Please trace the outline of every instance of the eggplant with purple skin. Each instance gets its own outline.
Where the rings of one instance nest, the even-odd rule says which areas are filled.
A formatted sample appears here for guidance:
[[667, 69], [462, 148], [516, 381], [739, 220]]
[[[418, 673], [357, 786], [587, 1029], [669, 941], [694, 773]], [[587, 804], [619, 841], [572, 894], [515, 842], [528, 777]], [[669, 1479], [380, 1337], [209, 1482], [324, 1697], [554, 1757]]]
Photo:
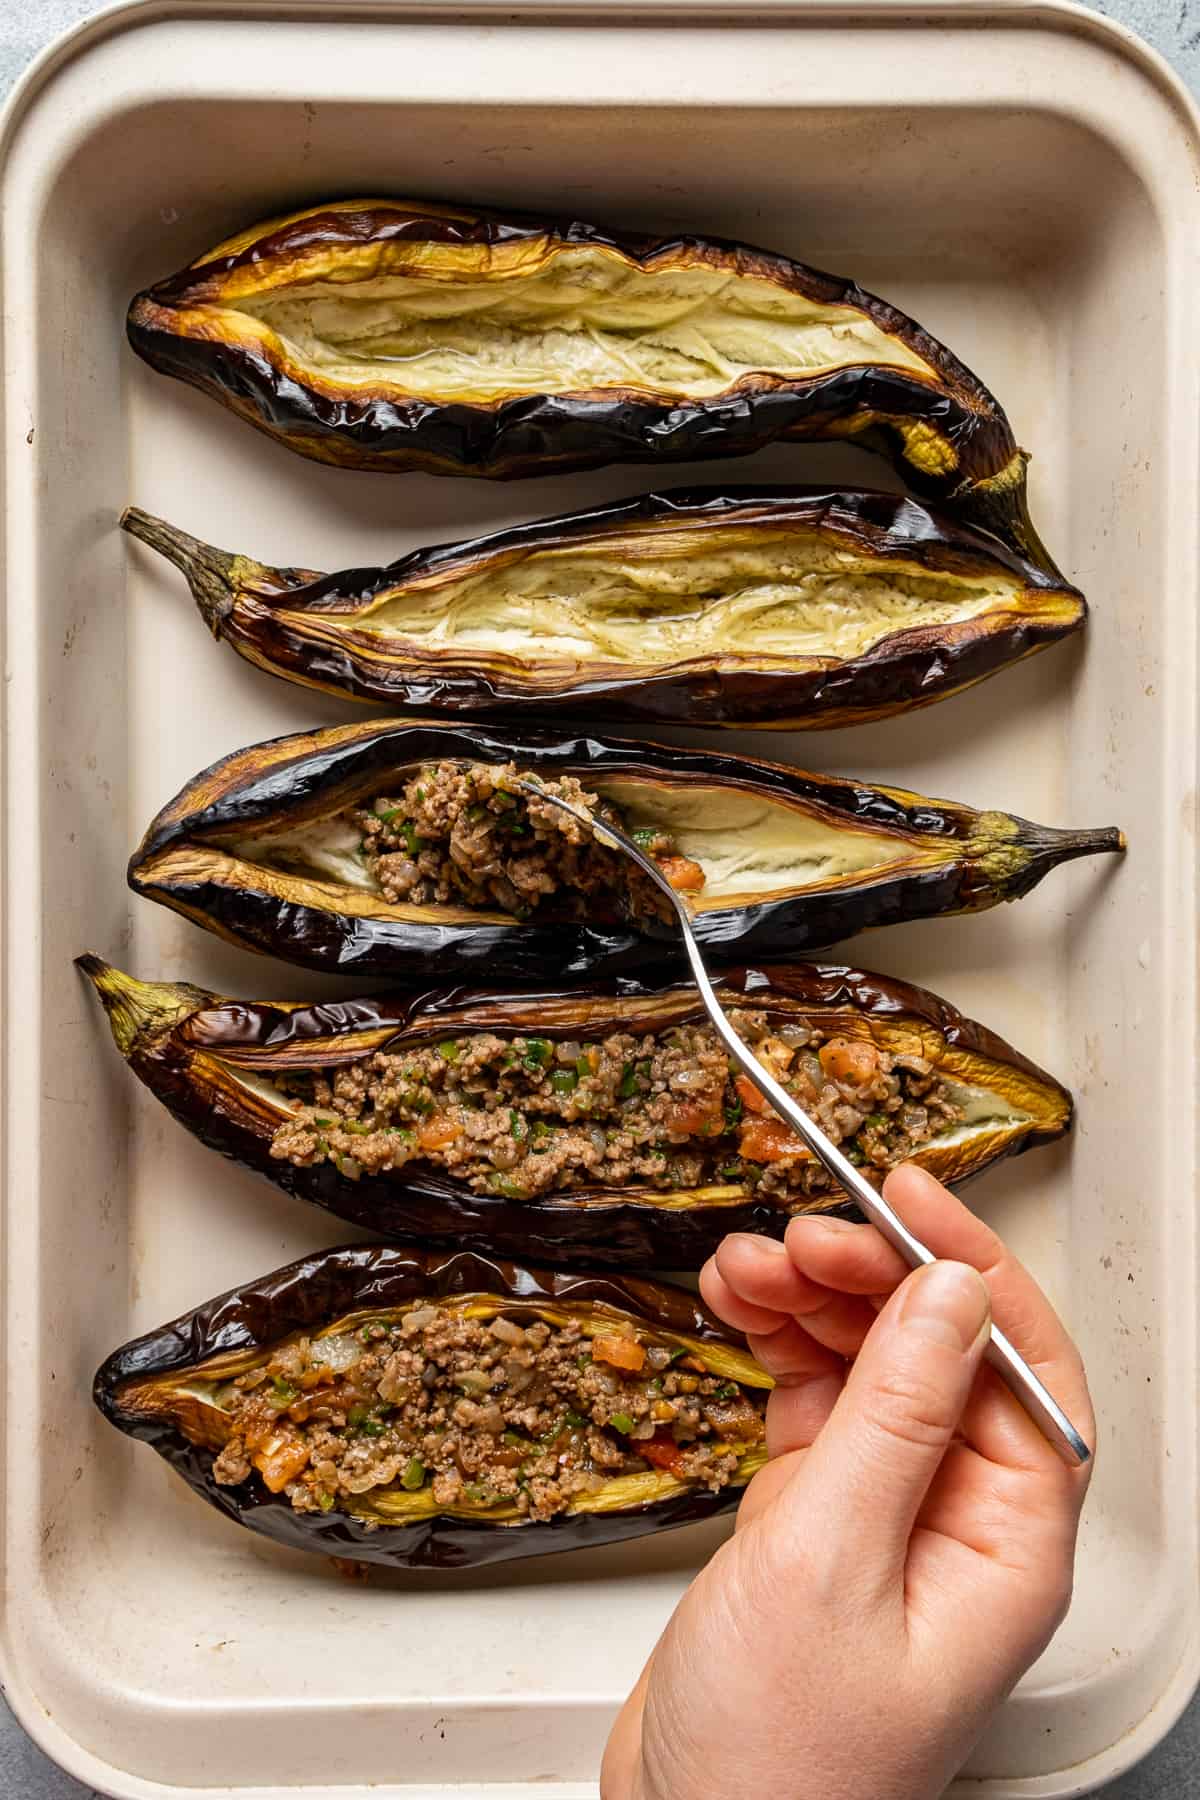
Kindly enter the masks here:
[[[751, 1358], [741, 1338], [721, 1324], [690, 1294], [655, 1281], [593, 1274], [550, 1273], [459, 1250], [439, 1256], [370, 1245], [317, 1253], [225, 1294], [113, 1353], [95, 1376], [96, 1405], [117, 1428], [153, 1446], [199, 1495], [229, 1518], [286, 1546], [389, 1567], [462, 1568], [623, 1541], [708, 1518], [737, 1506], [747, 1482], [766, 1459], [760, 1418], [772, 1380]], [[718, 1376], [727, 1436], [725, 1480], [715, 1491], [689, 1475], [675, 1445], [662, 1433], [647, 1443], [622, 1433], [623, 1417], [604, 1431], [611, 1460], [635, 1467], [591, 1474], [549, 1517], [531, 1517], [517, 1481], [503, 1480], [516, 1493], [498, 1495], [471, 1484], [452, 1500], [438, 1499], [406, 1414], [380, 1402], [371, 1376], [372, 1405], [336, 1412], [343, 1385], [355, 1379], [366, 1352], [420, 1343], [422, 1326], [442, 1318], [483, 1327], [506, 1321], [505, 1343], [539, 1324], [593, 1350], [610, 1335], [658, 1364], [686, 1357], [704, 1384]], [[343, 1419], [325, 1437], [326, 1476], [314, 1474], [307, 1440], [323, 1410]], [[565, 1464], [588, 1454], [568, 1413], [553, 1448]], [[242, 1467], [221, 1464], [221, 1455], [245, 1417], [254, 1418]], [[493, 1406], [510, 1400], [512, 1387], [498, 1355], [493, 1370], [481, 1370]], [[509, 1465], [523, 1454], [535, 1465], [541, 1448], [513, 1430]], [[339, 1480], [356, 1455], [367, 1474]], [[498, 1449], [493, 1435], [483, 1442], [486, 1455]]]
[[[707, 1042], [711, 1032], [694, 986], [651, 987], [632, 980], [574, 993], [447, 990], [421, 995], [294, 1004], [232, 1001], [188, 985], [141, 982], [90, 955], [79, 960], [105, 1007], [117, 1047], [144, 1084], [202, 1142], [346, 1220], [392, 1239], [589, 1266], [698, 1268], [728, 1230], [780, 1233], [794, 1213], [841, 1209], [841, 1191]], [[899, 1160], [914, 1160], [948, 1183], [962, 1182], [1002, 1157], [1063, 1136], [1072, 1118], [1068, 1091], [994, 1034], [922, 988], [853, 969], [797, 964], [726, 973], [716, 985], [744, 1035], [875, 1181]]]
[[978, 378], [918, 323], [856, 284], [769, 252], [718, 239], [610, 232], [576, 221], [383, 199], [326, 203], [250, 228], [134, 298], [126, 321], [131, 346], [153, 367], [204, 391], [293, 451], [342, 467], [512, 478], [626, 462], [657, 463], [748, 453], [776, 440], [850, 439], [884, 451], [917, 492], [944, 500], [1052, 570], [1027, 514], [1025, 461], [1001, 406]]
[[313, 968], [406, 980], [452, 979], [467, 972], [540, 981], [549, 967], [564, 981], [652, 966], [681, 957], [677, 933], [642, 905], [642, 893], [620, 854], [591, 843], [586, 858], [562, 834], [587, 835], [547, 805], [540, 812], [497, 771], [516, 768], [546, 783], [575, 782], [663, 854], [692, 886], [696, 932], [707, 954], [720, 960], [797, 954], [842, 940], [868, 927], [983, 908], [1027, 894], [1048, 871], [1071, 858], [1123, 849], [1118, 829], [1059, 831], [1009, 816], [718, 752], [612, 739], [386, 722], [366, 723], [280, 738], [233, 754], [194, 779], [154, 820], [129, 864], [130, 886], [235, 943]]
[[409, 554], [386, 567], [331, 574], [270, 566], [212, 547], [134, 508], [121, 523], [180, 567], [212, 632], [250, 662], [287, 680], [368, 701], [481, 715], [523, 706], [545, 714], [576, 714], [583, 705], [610, 718], [731, 726], [833, 727], [879, 719], [945, 698], [1080, 628], [1087, 613], [1082, 594], [991, 538], [913, 501], [881, 492], [768, 488], [652, 494]]

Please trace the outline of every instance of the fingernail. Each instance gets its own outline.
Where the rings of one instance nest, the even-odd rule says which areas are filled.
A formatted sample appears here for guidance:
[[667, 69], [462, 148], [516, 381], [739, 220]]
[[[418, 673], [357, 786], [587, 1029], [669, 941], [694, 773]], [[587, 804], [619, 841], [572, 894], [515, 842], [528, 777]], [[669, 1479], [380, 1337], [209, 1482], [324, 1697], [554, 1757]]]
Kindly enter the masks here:
[[854, 1222], [843, 1218], [823, 1216], [816, 1218], [813, 1222], [818, 1225], [821, 1230], [832, 1235], [843, 1235], [856, 1229]]
[[964, 1353], [972, 1349], [990, 1321], [990, 1297], [985, 1283], [977, 1271], [965, 1264], [939, 1261], [925, 1267], [909, 1280], [901, 1305], [899, 1323], [902, 1328], [919, 1331], [922, 1336]]

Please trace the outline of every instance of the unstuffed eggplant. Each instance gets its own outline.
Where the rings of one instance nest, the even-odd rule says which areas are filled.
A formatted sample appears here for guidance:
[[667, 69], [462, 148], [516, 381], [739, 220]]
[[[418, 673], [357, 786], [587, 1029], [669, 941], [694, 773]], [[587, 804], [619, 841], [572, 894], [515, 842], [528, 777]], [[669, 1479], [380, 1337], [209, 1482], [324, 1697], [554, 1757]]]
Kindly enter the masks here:
[[281, 443], [311, 458], [347, 467], [510, 478], [630, 461], [659, 463], [746, 453], [778, 439], [854, 439], [883, 448], [918, 492], [955, 501], [970, 516], [1051, 567], [1026, 515], [1025, 461], [1002, 407], [976, 376], [916, 322], [856, 284], [772, 253], [719, 239], [609, 232], [577, 221], [387, 200], [331, 202], [254, 226], [134, 298], [126, 321], [131, 345], [149, 364], [206, 392]]
[[[184, 985], [143, 983], [88, 955], [79, 961], [100, 996], [121, 1055], [177, 1119], [207, 1144], [339, 1216], [390, 1238], [593, 1266], [699, 1267], [727, 1230], [781, 1231], [795, 1213], [841, 1208], [841, 1191], [726, 1058], [692, 986], [650, 987], [632, 980], [575, 993], [449, 990], [418, 996], [296, 1004], [236, 1002]], [[916, 1161], [947, 1182], [963, 1181], [998, 1158], [1063, 1135], [1072, 1117], [1068, 1091], [999, 1038], [925, 990], [843, 967], [796, 965], [726, 973], [717, 987], [744, 1039], [873, 1181], [903, 1159]]]
[[395, 1568], [475, 1566], [620, 1541], [707, 1518], [736, 1506], [747, 1482], [764, 1461], [763, 1414], [771, 1381], [743, 1345], [689, 1293], [646, 1279], [544, 1272], [460, 1251], [439, 1255], [357, 1245], [310, 1256], [209, 1302], [112, 1354], [95, 1376], [95, 1402], [116, 1427], [154, 1447], [196, 1492], [228, 1517], [284, 1545]]
[[946, 697], [1075, 631], [1087, 615], [1082, 594], [989, 537], [907, 498], [863, 490], [759, 489], [653, 494], [406, 555], [387, 567], [330, 574], [270, 567], [208, 545], [134, 508], [121, 523], [183, 570], [209, 628], [248, 660], [285, 679], [364, 700], [480, 714], [525, 704], [545, 713], [576, 713], [582, 703], [613, 718], [750, 726], [832, 727], [878, 719]]
[[539, 981], [550, 968], [563, 980], [662, 964], [681, 955], [674, 926], [662, 924], [619, 853], [603, 848], [556, 808], [512, 789], [522, 771], [631, 828], [692, 898], [697, 934], [710, 957], [793, 954], [840, 941], [867, 927], [985, 907], [1026, 894], [1051, 868], [1074, 857], [1123, 849], [1119, 830], [1059, 831], [1010, 816], [716, 752], [610, 739], [398, 723], [362, 723], [277, 739], [229, 756], [191, 782], [154, 820], [128, 866], [132, 887], [235, 943], [318, 969], [425, 981], [471, 971]]

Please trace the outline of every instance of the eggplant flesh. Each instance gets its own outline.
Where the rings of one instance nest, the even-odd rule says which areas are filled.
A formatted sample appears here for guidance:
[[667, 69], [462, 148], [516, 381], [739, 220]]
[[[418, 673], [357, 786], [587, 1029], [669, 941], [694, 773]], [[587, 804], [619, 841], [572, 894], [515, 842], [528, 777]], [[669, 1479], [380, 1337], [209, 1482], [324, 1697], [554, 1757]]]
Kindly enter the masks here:
[[[778, 1235], [796, 1212], [842, 1209], [841, 1197], [829, 1191], [767, 1197], [756, 1189], [751, 1157], [738, 1171], [685, 1188], [631, 1178], [625, 1185], [585, 1185], [522, 1196], [508, 1178], [481, 1192], [453, 1170], [418, 1157], [393, 1170], [347, 1167], [344, 1159], [293, 1162], [275, 1152], [277, 1135], [298, 1118], [297, 1082], [369, 1062], [377, 1053], [402, 1057], [484, 1036], [558, 1044], [599, 1044], [614, 1033], [655, 1036], [706, 1022], [694, 988], [646, 986], [630, 978], [613, 987], [571, 994], [472, 992], [460, 988], [418, 996], [289, 1006], [228, 1001], [183, 985], [143, 983], [89, 956], [80, 963], [98, 991], [122, 1056], [176, 1118], [206, 1143], [338, 1216], [398, 1240], [536, 1254], [543, 1261], [611, 1266], [699, 1267], [727, 1231], [753, 1229]], [[855, 970], [797, 965], [727, 973], [717, 984], [724, 1004], [763, 1013], [771, 1032], [804, 1029], [884, 1052], [891, 1058], [919, 1058], [954, 1097], [959, 1116], [916, 1150], [912, 1158], [945, 1181], [963, 1181], [1001, 1157], [1059, 1137], [1069, 1128], [1072, 1101], [1064, 1088], [998, 1037], [923, 989]]]
[[413, 275], [367, 277], [341, 289], [322, 282], [297, 283], [239, 301], [237, 311], [271, 329], [302, 364], [348, 385], [401, 384], [407, 393], [434, 401], [488, 401], [512, 394], [561, 394], [632, 386], [691, 400], [716, 397], [749, 375], [807, 378], [861, 362], [901, 370], [931, 384], [938, 376], [930, 362], [856, 306], [823, 303], [754, 275], [736, 276], [713, 266], [640, 268], [599, 246], [583, 246], [554, 256], [535, 274], [452, 282]]
[[354, 569], [330, 576], [268, 566], [210, 546], [135, 508], [122, 517], [126, 529], [167, 556], [185, 573], [210, 629], [250, 661], [287, 679], [369, 700], [420, 704], [452, 698], [458, 710], [486, 711], [523, 701], [554, 711], [586, 699], [615, 717], [817, 727], [866, 721], [942, 698], [1079, 628], [1087, 612], [1080, 592], [987, 537], [909, 500], [866, 490], [762, 489], [652, 495], [408, 555], [384, 569]]
[[[720, 1324], [691, 1294], [656, 1281], [591, 1274], [550, 1273], [459, 1250], [446, 1255], [403, 1251], [387, 1246], [355, 1246], [308, 1257], [223, 1295], [113, 1353], [97, 1373], [93, 1394], [100, 1409], [117, 1428], [155, 1447], [199, 1495], [232, 1519], [283, 1544], [388, 1567], [470, 1567], [628, 1539], [713, 1516], [736, 1505], [746, 1484], [766, 1459], [762, 1440], [731, 1446], [739, 1460], [730, 1480], [716, 1491], [663, 1467], [616, 1475], [550, 1518], [531, 1520], [511, 1505], [464, 1497], [452, 1504], [435, 1501], [430, 1487], [405, 1488], [403, 1478], [356, 1495], [338, 1490], [323, 1511], [296, 1511], [266, 1453], [239, 1484], [216, 1479], [213, 1462], [229, 1439], [232, 1384], [262, 1368], [281, 1347], [301, 1341], [312, 1348], [312, 1361], [346, 1366], [356, 1335], [401, 1321], [416, 1310], [483, 1322], [502, 1317], [525, 1329], [536, 1321], [577, 1327], [592, 1348], [603, 1334], [685, 1355], [761, 1409], [772, 1380], [753, 1360], [740, 1337]], [[298, 1397], [284, 1391], [279, 1410]]]
[[[982, 908], [1026, 894], [1053, 867], [1074, 857], [1123, 849], [1119, 830], [1058, 831], [1019, 818], [721, 753], [594, 737], [557, 739], [541, 733], [494, 735], [486, 729], [385, 723], [344, 727], [272, 741], [236, 754], [194, 779], [154, 820], [129, 864], [130, 885], [232, 941], [315, 968], [400, 979], [454, 977], [473, 965], [512, 977], [538, 979], [550, 965], [566, 980], [657, 965], [681, 955], [675, 935], [644, 919], [635, 930], [598, 896], [547, 896], [529, 918], [442, 901], [387, 900], [352, 813], [400, 790], [430, 766], [515, 767], [547, 782], [570, 776], [619, 812], [631, 828], [663, 831], [705, 875], [694, 905], [697, 934], [709, 955], [726, 962], [750, 954], [790, 955], [833, 943], [871, 926]], [[628, 883], [624, 864], [611, 852], [613, 891]]]
[[722, 240], [608, 232], [586, 224], [418, 203], [363, 200], [326, 204], [254, 227], [133, 299], [126, 324], [131, 344], [153, 367], [201, 388], [296, 452], [342, 466], [507, 478], [627, 461], [658, 462], [747, 453], [779, 438], [860, 438], [883, 447], [918, 490], [947, 498], [1052, 568], [1027, 518], [1024, 454], [1000, 405], [975, 375], [913, 320], [857, 285], [778, 255]]

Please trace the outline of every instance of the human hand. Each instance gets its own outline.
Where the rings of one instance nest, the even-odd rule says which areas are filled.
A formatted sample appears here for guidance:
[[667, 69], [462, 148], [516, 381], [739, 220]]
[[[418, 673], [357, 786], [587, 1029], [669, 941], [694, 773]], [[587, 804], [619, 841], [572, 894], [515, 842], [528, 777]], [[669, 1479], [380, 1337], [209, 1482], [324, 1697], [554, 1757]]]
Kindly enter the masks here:
[[700, 1276], [701, 1295], [721, 1319], [746, 1333], [752, 1350], [777, 1381], [766, 1411], [770, 1460], [743, 1497], [734, 1534], [685, 1593], [609, 1737], [601, 1779], [602, 1800], [934, 1800], [962, 1764], [995, 1708], [1052, 1637], [1069, 1603], [1078, 1519], [1091, 1470], [1067, 1467], [981, 1358], [994, 1305], [997, 1320], [1088, 1440], [1094, 1443], [1094, 1421], [1080, 1357], [1039, 1287], [994, 1234], [931, 1176], [909, 1164], [888, 1177], [886, 1195], [914, 1231], [947, 1259], [913, 1274], [872, 1226], [812, 1217], [792, 1221], [783, 1244], [742, 1233], [726, 1238]]

